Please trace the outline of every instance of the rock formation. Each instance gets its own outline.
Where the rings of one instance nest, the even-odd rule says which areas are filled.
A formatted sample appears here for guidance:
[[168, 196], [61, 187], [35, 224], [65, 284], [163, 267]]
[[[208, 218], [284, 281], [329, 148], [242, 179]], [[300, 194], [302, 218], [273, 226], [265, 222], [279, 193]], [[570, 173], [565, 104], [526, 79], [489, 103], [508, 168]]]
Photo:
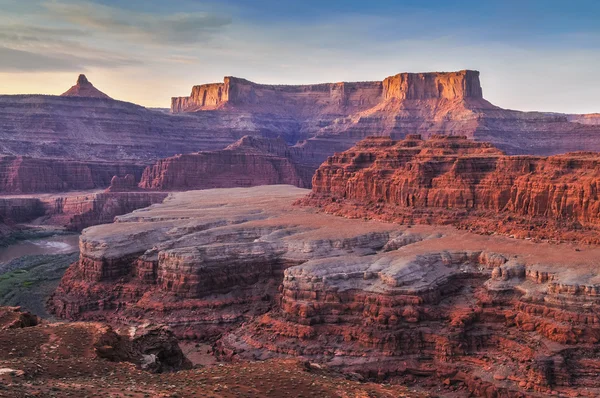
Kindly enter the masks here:
[[[109, 326], [99, 323], [75, 323], [71, 324], [42, 322], [31, 314], [21, 312], [16, 307], [0, 307], [0, 322], [4, 320], [6, 314], [21, 319], [6, 326], [0, 323], [0, 363], [8, 363], [12, 365], [19, 360], [21, 367], [26, 360], [37, 363], [30, 363], [26, 372], [21, 369], [15, 370], [31, 376], [31, 368], [38, 372], [45, 368], [41, 366], [40, 362], [47, 366], [46, 371], [54, 367], [56, 371], [64, 365], [74, 366], [75, 361], [104, 359], [115, 362], [130, 362], [144, 369], [159, 372], [189, 368], [191, 364], [184, 355], [172, 333], [168, 328], [161, 326], [149, 326], [136, 328], [133, 334], [120, 333]], [[47, 363], [56, 361], [53, 367]], [[0, 372], [0, 377], [5, 375]]]
[[319, 114], [343, 114], [349, 111], [363, 111], [373, 107], [388, 99], [410, 100], [482, 98], [478, 72], [464, 70], [459, 72], [441, 73], [401, 73], [378, 82], [332, 83], [294, 86], [290, 85], [269, 85], [257, 84], [244, 79], [233, 77], [225, 77], [224, 82], [194, 86], [189, 97], [176, 97], [172, 99], [171, 111], [175, 113], [224, 108], [228, 106], [256, 106], [274, 113], [284, 113], [309, 117]]
[[172, 114], [151, 110], [133, 104], [102, 98], [27, 95], [13, 96], [0, 96], [0, 154], [37, 158], [108, 162], [112, 163], [149, 164], [159, 159], [192, 152], [221, 150], [246, 135], [274, 138], [279, 137], [294, 148], [290, 153], [294, 164], [302, 169], [313, 171], [333, 153], [347, 150], [361, 139], [373, 135], [403, 138], [408, 134], [422, 134], [425, 138], [435, 134], [465, 135], [477, 141], [490, 142], [510, 154], [533, 154], [546, 155], [581, 150], [600, 150], [600, 127], [584, 115], [569, 115], [514, 111], [498, 108], [483, 99], [478, 71], [460, 71], [439, 73], [402, 73], [377, 82], [331, 83], [300, 86], [265, 85], [253, 83], [240, 78], [228, 77], [221, 83], [193, 87], [191, 96], [172, 99]]
[[123, 177], [120, 177], [116, 175], [112, 178], [109, 186], [105, 192], [127, 192], [136, 191], [138, 187], [135, 176], [131, 174], [128, 174]]
[[[512, 396], [585, 394], [593, 396], [600, 392], [596, 371], [600, 368], [600, 338], [598, 265], [599, 247], [543, 243], [458, 230], [450, 226], [410, 226], [339, 217], [315, 212], [312, 208], [291, 206], [308, 191], [287, 186], [267, 186], [246, 189], [210, 190], [175, 193], [162, 204], [118, 217], [116, 223], [87, 228], [80, 237], [81, 259], [70, 267], [48, 305], [59, 316], [75, 320], [102, 319], [115, 324], [135, 325], [150, 322], [165, 322], [181, 337], [216, 340], [216, 353], [223, 358], [264, 359], [274, 356], [300, 356], [321, 366], [360, 374], [365, 378], [399, 382], [445, 394], [459, 393], [481, 396]], [[429, 148], [432, 171], [436, 164], [445, 167], [444, 152], [462, 152], [466, 158], [504, 157], [490, 146], [446, 139], [442, 148]], [[400, 162], [391, 156], [389, 162]]]
[[0, 223], [5, 224], [27, 223], [36, 220], [38, 224], [60, 226], [72, 231], [79, 231], [88, 226], [113, 222], [115, 216], [125, 214], [137, 209], [149, 206], [156, 203], [160, 203], [167, 197], [168, 193], [156, 192], [89, 192], [87, 193], [77, 193], [53, 195], [29, 196], [6, 196], [0, 198]]
[[113, 176], [123, 176], [130, 174], [139, 179], [145, 166], [137, 164], [113, 162], [113, 163], [73, 161], [58, 159], [44, 159], [19, 156], [2, 156], [0, 160], [0, 194], [9, 194], [62, 192], [76, 190], [87, 190], [108, 187]]
[[511, 111], [494, 106], [484, 99], [477, 71], [464, 70], [459, 72], [403, 73], [376, 82], [340, 83], [294, 86], [257, 84], [240, 78], [226, 77], [223, 83], [194, 86], [191, 96], [172, 98], [172, 113], [244, 113], [250, 115], [256, 126], [277, 124], [287, 143], [297, 142], [302, 158], [297, 160], [301, 164], [315, 167], [329, 155], [349, 148], [360, 139], [373, 135], [403, 138], [408, 134], [422, 134], [425, 138], [435, 134], [465, 135], [474, 140], [490, 142], [510, 154], [535, 154], [546, 155], [581, 150], [600, 150], [597, 138], [600, 131], [585, 115], [570, 115]]
[[587, 152], [573, 153], [548, 157], [530, 156], [507, 156], [489, 144], [471, 141], [463, 137], [434, 136], [428, 140], [422, 140], [420, 136], [409, 136], [406, 140], [396, 141], [389, 138], [367, 138], [348, 151], [331, 156], [314, 174], [312, 195], [301, 202], [322, 207], [325, 211], [352, 217], [365, 217], [408, 223], [450, 224], [486, 232], [498, 232], [540, 239], [572, 239], [596, 243], [600, 242], [600, 201], [596, 192], [600, 179], [600, 154]]
[[302, 169], [290, 160], [294, 148], [290, 148], [282, 139], [269, 139], [249, 136], [245, 136], [235, 143], [220, 151], [210, 151], [179, 155], [158, 161], [155, 165], [146, 168], [139, 184], [140, 188], [156, 190], [182, 190], [216, 188], [246, 187], [259, 185], [288, 184], [304, 188], [309, 187], [312, 176], [312, 169]]
[[29, 327], [38, 325], [41, 321], [36, 315], [26, 312], [21, 311], [20, 307], [0, 307], [0, 331], [10, 329]]
[[69, 97], [85, 97], [107, 99], [111, 99], [110, 97], [94, 87], [88, 80], [84, 74], [80, 74], [77, 81], [75, 85], [73, 86], [67, 91], [60, 96]]

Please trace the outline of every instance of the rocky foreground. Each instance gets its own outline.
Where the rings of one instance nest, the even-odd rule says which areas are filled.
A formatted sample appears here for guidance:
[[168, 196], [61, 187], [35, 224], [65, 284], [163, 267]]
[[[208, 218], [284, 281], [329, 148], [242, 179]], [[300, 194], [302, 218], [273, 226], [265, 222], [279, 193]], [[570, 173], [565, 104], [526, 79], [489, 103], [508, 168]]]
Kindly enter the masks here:
[[450, 396], [471, 393], [478, 396], [541, 396], [550, 393], [590, 396], [600, 395], [600, 320], [598, 316], [600, 289], [597, 260], [600, 247], [543, 243], [492, 235], [478, 235], [449, 226], [410, 226], [331, 216], [291, 205], [309, 192], [288, 186], [266, 186], [246, 189], [192, 191], [173, 194], [164, 203], [118, 217], [116, 223], [84, 229], [80, 242], [80, 260], [70, 267], [48, 305], [55, 314], [72, 320], [101, 320], [129, 326], [152, 322], [168, 324], [179, 337], [213, 341], [215, 355], [225, 359], [265, 359], [274, 357], [299, 356], [326, 367], [423, 388]]
[[14, 307], [0, 307], [0, 397], [16, 398], [21, 397], [158, 397], [221, 397], [264, 396], [276, 397], [297, 396], [338, 397], [342, 398], [361, 397], [423, 397], [428, 395], [412, 392], [407, 389], [371, 383], [360, 383], [343, 378], [339, 374], [296, 361], [270, 361], [262, 363], [247, 363], [216, 366], [191, 370], [181, 370], [191, 367], [170, 332], [163, 327], [147, 326], [133, 330], [119, 331], [100, 323], [47, 323]]

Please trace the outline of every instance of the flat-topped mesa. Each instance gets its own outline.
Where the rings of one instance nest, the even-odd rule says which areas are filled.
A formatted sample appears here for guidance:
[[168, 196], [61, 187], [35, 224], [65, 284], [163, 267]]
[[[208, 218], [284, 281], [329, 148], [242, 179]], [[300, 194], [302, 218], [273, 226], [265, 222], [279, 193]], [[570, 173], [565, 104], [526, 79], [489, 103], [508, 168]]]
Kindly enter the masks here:
[[313, 177], [313, 192], [302, 203], [321, 207], [326, 211], [351, 217], [365, 217], [406, 223], [451, 224], [483, 232], [498, 232], [532, 238], [582, 240], [591, 243], [600, 243], [600, 201], [596, 193], [600, 180], [600, 153], [580, 152], [548, 157], [530, 156], [509, 156], [487, 143], [475, 142], [465, 138], [434, 135], [428, 141], [412, 135], [398, 142], [389, 138], [369, 137], [345, 152], [335, 154], [322, 164]]
[[88, 80], [84, 74], [80, 74], [78, 78], [77, 83], [64, 93], [60, 96], [73, 97], [82, 97], [95, 98], [110, 99], [112, 98], [94, 87], [92, 83], [88, 81]]
[[194, 86], [189, 97], [172, 97], [171, 112], [176, 113], [218, 109], [229, 105], [275, 105], [293, 114], [301, 113], [307, 109], [294, 109], [308, 106], [311, 111], [335, 112], [339, 107], [349, 108], [368, 109], [388, 99], [416, 100], [437, 99], [482, 98], [482, 92], [477, 71], [464, 70], [457, 72], [404, 73], [389, 77], [381, 81], [328, 83], [309, 85], [267, 85], [254, 83], [245, 79], [233, 77], [225, 77], [224, 82]]
[[482, 90], [479, 79], [479, 71], [463, 70], [458, 72], [408, 73], [402, 73], [386, 78], [383, 82], [383, 96], [386, 100], [392, 98], [414, 100], [420, 100], [433, 98], [446, 99], [475, 98], [479, 99], [483, 98]]

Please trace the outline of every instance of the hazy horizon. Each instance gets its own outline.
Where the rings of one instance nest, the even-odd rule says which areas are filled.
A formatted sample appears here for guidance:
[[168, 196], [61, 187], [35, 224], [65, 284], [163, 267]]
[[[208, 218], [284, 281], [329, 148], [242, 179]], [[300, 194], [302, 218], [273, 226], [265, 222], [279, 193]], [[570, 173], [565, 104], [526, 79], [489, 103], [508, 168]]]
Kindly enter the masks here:
[[263, 84], [307, 84], [328, 82], [381, 80], [388, 76], [403, 72], [454, 71], [464, 69], [479, 69], [485, 99], [500, 107], [520, 110], [571, 113], [600, 113], [600, 75], [596, 71], [600, 60], [600, 29], [594, 17], [600, 9], [600, 5], [589, 1], [576, 2], [579, 6], [553, 1], [531, 1], [525, 2], [429, 1], [425, 7], [418, 1], [381, 1], [370, 4], [354, 1], [331, 1], [324, 4], [311, 0], [296, 4], [281, 4], [272, 0], [259, 0], [249, 5], [241, 0], [218, 2], [185, 0], [172, 4], [155, 1], [113, 1], [34, 0], [30, 1], [0, 0], [3, 12], [0, 17], [0, 94], [61, 94], [74, 84], [79, 73], [84, 73], [97, 88], [114, 98], [150, 107], [169, 108], [171, 97], [189, 95], [192, 85], [219, 82], [230, 74]]

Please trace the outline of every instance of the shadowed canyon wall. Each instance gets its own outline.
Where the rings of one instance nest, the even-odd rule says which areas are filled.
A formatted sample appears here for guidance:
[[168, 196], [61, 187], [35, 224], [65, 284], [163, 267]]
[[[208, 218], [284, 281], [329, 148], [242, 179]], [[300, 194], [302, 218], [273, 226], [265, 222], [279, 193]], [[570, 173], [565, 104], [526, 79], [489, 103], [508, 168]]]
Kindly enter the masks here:
[[235, 143], [220, 151], [202, 152], [180, 155], [160, 160], [154, 166], [150, 166], [145, 169], [139, 184], [139, 188], [155, 190], [182, 190], [216, 188], [246, 187], [259, 185], [288, 184], [297, 186], [302, 188], [310, 186], [313, 170], [301, 167], [293, 163], [291, 159], [295, 148], [291, 148], [281, 139], [270, 139], [246, 136]]

